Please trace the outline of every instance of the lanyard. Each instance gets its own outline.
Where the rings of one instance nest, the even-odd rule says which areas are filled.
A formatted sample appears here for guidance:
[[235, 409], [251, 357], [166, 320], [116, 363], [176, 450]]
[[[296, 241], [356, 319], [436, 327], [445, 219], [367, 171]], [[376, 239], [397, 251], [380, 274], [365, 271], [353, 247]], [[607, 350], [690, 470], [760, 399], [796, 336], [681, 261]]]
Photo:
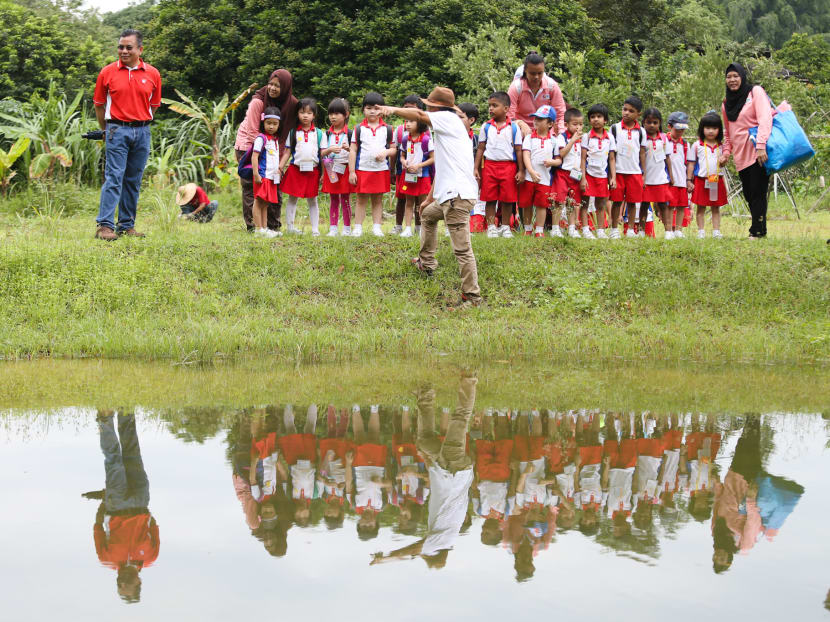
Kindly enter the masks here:
[[719, 176], [720, 163], [717, 155], [720, 149], [720, 145], [717, 145], [713, 148], [702, 141], [701, 140], [701, 144], [704, 148], [704, 154], [706, 162], [706, 168], [707, 178], [712, 177], [710, 170], [710, 164], [709, 155], [706, 149], [710, 149], [715, 157], [716, 161], [715, 175]]

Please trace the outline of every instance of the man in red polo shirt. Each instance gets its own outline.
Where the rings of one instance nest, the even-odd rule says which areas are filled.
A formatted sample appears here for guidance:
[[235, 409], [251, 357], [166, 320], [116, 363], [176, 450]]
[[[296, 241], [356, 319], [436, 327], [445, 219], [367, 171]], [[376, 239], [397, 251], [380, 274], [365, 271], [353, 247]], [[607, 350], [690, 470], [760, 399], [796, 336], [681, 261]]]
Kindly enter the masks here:
[[[119, 235], [144, 236], [135, 230], [134, 225], [142, 177], [151, 146], [150, 129], [154, 111], [161, 104], [161, 79], [158, 70], [140, 59], [143, 49], [141, 32], [132, 29], [122, 31], [118, 46], [119, 59], [103, 68], [98, 76], [93, 99], [99, 125], [106, 133], [106, 171], [100, 199], [96, 238], [114, 241]], [[118, 209], [118, 222], [114, 223], [116, 208]]]

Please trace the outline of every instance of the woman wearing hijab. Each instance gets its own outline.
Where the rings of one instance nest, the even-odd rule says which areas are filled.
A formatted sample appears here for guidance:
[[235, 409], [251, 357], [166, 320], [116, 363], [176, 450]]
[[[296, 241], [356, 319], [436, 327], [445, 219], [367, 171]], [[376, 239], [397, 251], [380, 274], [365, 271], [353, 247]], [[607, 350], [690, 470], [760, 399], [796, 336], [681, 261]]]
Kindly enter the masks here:
[[[767, 159], [766, 144], [771, 132], [773, 111], [768, 95], [762, 87], [749, 82], [746, 71], [739, 63], [732, 63], [727, 67], [725, 76], [726, 88], [726, 96], [722, 105], [724, 121], [724, 156], [732, 156], [743, 187], [743, 193], [751, 211], [752, 223], [749, 231], [750, 239], [764, 238], [767, 234], [766, 223], [769, 177], [764, 166]], [[754, 144], [748, 132], [751, 127], [758, 127], [757, 140]]]
[[[256, 91], [248, 107], [245, 118], [239, 126], [234, 146], [238, 162], [252, 145], [259, 133], [262, 112], [266, 107], [275, 106], [281, 110], [281, 118], [278, 139], [280, 149], [283, 149], [288, 132], [296, 125], [298, 101], [293, 94], [293, 78], [290, 72], [284, 69], [278, 69], [271, 74], [267, 85]], [[248, 231], [253, 231], [252, 205], [254, 200], [253, 189], [253, 180], [240, 179], [242, 191], [243, 217]], [[268, 211], [268, 228], [274, 230], [279, 229], [279, 206], [271, 205]]]

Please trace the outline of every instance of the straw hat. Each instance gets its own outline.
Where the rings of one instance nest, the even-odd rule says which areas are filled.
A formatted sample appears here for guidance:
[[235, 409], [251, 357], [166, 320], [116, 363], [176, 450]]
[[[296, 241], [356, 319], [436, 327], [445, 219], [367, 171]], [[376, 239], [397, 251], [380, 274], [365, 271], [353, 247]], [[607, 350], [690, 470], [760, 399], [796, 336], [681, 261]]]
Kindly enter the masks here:
[[181, 186], [177, 189], [176, 202], [177, 206], [183, 206], [189, 203], [195, 195], [198, 187], [196, 183], [188, 183], [188, 184]]
[[455, 97], [453, 92], [450, 88], [436, 86], [425, 100], [422, 97], [422, 101], [426, 106], [439, 107], [448, 107], [460, 112], [460, 109], [455, 106]]

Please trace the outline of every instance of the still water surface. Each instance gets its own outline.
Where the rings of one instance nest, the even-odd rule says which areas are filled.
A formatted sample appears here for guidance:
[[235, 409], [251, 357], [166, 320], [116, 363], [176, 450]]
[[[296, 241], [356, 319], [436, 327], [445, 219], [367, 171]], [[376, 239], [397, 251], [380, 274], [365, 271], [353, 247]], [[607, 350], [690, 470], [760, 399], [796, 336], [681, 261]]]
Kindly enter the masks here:
[[537, 410], [514, 410], [506, 403], [479, 403], [475, 378], [449, 377], [439, 399], [431, 386], [410, 387], [395, 404], [271, 404], [233, 409], [62, 408], [42, 411], [12, 410], [0, 414], [0, 546], [3, 556], [1, 619], [227, 619], [256, 618], [357, 620], [381, 617], [390, 620], [564, 616], [570, 619], [716, 620], [830, 620], [827, 519], [830, 514], [830, 424], [820, 413], [615, 412], [592, 408], [563, 411], [542, 403]]

